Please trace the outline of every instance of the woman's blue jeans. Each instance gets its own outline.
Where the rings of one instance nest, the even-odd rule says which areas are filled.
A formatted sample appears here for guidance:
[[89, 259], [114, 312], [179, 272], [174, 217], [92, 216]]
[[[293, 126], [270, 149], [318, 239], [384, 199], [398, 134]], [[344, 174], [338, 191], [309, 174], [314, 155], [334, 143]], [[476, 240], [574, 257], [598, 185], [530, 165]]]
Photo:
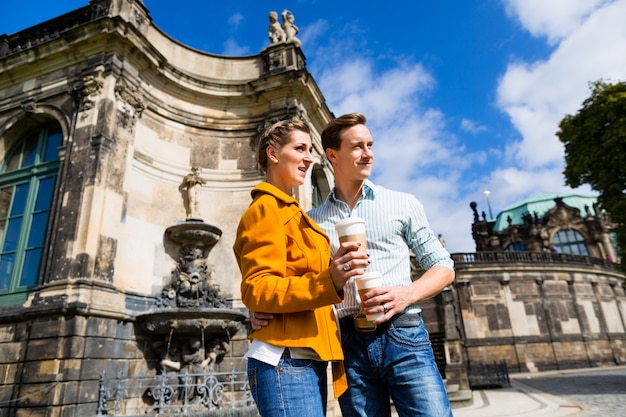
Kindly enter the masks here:
[[248, 376], [251, 392], [257, 407], [262, 417], [324, 417], [326, 413], [327, 389], [327, 362], [301, 359], [291, 359], [287, 351], [276, 367], [252, 358], [248, 359]]
[[390, 417], [390, 396], [400, 417], [447, 417], [452, 416], [451, 408], [443, 381], [437, 367], [427, 331], [421, 321], [418, 326], [406, 327], [396, 327], [392, 324], [380, 326], [374, 332], [358, 332], [351, 326], [341, 325], [341, 331], [349, 389], [338, 399], [343, 417]]

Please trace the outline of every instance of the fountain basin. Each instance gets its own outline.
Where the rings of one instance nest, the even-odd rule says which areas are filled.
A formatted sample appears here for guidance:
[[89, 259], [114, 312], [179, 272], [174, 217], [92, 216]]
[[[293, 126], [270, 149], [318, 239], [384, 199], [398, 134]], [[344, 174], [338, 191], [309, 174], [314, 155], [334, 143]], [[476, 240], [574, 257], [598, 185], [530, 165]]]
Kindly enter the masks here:
[[152, 334], [167, 335], [173, 331], [176, 335], [193, 336], [198, 336], [202, 330], [205, 336], [234, 335], [244, 327], [243, 324], [247, 319], [247, 315], [238, 310], [221, 308], [196, 308], [192, 309], [184, 308], [168, 308], [151, 310], [136, 317], [137, 323], [147, 332]]
[[171, 226], [166, 229], [166, 237], [177, 243], [185, 245], [193, 245], [209, 251], [219, 240], [221, 238], [222, 232], [219, 228], [203, 222], [194, 220], [189, 220], [172, 226]]

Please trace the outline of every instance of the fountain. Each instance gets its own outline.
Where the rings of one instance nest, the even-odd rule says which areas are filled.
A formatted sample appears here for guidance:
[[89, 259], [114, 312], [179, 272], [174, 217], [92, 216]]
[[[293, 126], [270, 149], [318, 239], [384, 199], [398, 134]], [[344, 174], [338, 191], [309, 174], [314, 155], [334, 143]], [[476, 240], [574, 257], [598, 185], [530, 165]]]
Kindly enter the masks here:
[[[141, 400], [134, 400], [142, 414], [212, 416], [256, 416], [257, 412], [250, 394], [243, 357], [234, 355], [232, 346], [234, 335], [238, 353], [242, 343], [247, 343], [246, 313], [232, 308], [232, 302], [223, 296], [220, 287], [207, 263], [208, 254], [220, 239], [222, 232], [218, 227], [206, 223], [198, 217], [198, 184], [205, 183], [198, 177], [199, 169], [195, 168], [182, 182], [186, 187], [186, 203], [187, 219], [167, 228], [165, 232], [166, 247], [177, 247], [179, 254], [178, 262], [152, 308], [136, 317], [136, 326], [146, 335], [147, 345], [158, 360], [157, 376], [141, 377], [142, 382], [132, 384], [142, 386]], [[99, 414], [111, 414], [110, 402], [116, 393], [101, 387]], [[121, 407], [115, 398], [114, 408], [130, 408], [128, 401]]]
[[215, 337], [232, 335], [243, 329], [242, 324], [246, 319], [246, 315], [239, 310], [232, 309], [232, 303], [222, 296], [220, 287], [214, 279], [206, 261], [208, 254], [221, 236], [221, 229], [197, 220], [188, 220], [166, 229], [165, 238], [180, 245], [180, 256], [178, 264], [172, 272], [171, 281], [163, 289], [156, 301], [155, 308], [137, 317], [137, 321], [147, 333], [166, 335], [170, 334], [172, 329], [179, 336], [188, 336], [202, 334], [206, 337]]

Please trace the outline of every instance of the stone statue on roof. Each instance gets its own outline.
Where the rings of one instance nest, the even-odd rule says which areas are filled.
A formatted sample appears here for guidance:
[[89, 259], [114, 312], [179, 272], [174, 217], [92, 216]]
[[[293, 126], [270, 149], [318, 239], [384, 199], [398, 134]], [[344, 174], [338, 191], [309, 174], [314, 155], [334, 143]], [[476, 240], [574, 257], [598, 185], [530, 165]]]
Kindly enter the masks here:
[[296, 36], [299, 31], [298, 27], [294, 24], [295, 16], [288, 10], [284, 10], [282, 13], [282, 17], [283, 21], [282, 26], [286, 36], [285, 42], [291, 42], [297, 45], [295, 46], [300, 46], [301, 44], [300, 40]]
[[276, 11], [270, 11], [269, 14], [268, 37], [271, 44], [288, 43], [294, 43], [298, 48], [301, 44], [301, 42], [296, 36], [300, 30], [298, 28], [294, 23], [295, 18], [292, 12], [285, 10], [281, 13], [282, 19], [282, 25], [278, 21], [278, 15]]
[[269, 38], [271, 44], [274, 44], [284, 42], [286, 38], [285, 32], [282, 27], [278, 20], [278, 15], [276, 11], [270, 11], [269, 14], [268, 39]]

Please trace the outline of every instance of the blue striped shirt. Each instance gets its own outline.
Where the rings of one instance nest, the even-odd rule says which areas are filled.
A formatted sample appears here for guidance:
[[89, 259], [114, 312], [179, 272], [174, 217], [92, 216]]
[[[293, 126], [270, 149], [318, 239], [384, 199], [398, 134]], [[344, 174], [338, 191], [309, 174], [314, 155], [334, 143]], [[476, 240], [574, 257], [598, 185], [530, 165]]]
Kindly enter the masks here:
[[[443, 266], [453, 270], [454, 265], [449, 253], [441, 244], [430, 227], [422, 204], [411, 194], [390, 190], [366, 180], [362, 194], [352, 211], [345, 202], [337, 199], [333, 190], [322, 205], [307, 212], [330, 237], [332, 252], [336, 251], [339, 244], [338, 237], [334, 226], [339, 220], [354, 216], [363, 218], [366, 223], [367, 249], [371, 263], [367, 270], [378, 271], [383, 275], [384, 285], [391, 286], [405, 286], [411, 284], [410, 259], [411, 252], [415, 256], [421, 267], [426, 270], [437, 265]], [[345, 300], [336, 306], [339, 318], [355, 314], [359, 311], [360, 301], [353, 278], [344, 287]], [[415, 313], [421, 311], [420, 305], [416, 304], [406, 308], [406, 312]]]

